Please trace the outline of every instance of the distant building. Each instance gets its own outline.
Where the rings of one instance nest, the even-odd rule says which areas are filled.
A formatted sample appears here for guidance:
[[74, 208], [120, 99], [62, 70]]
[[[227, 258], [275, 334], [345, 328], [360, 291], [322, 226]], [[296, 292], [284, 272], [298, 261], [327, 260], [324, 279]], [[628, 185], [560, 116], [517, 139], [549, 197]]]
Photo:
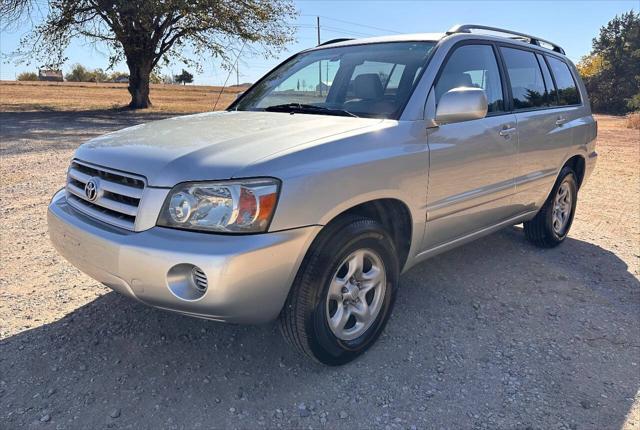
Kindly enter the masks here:
[[115, 83], [129, 83], [129, 77], [124, 75], [123, 76], [119, 76], [112, 81]]
[[323, 82], [319, 83], [321, 84], [316, 85], [315, 89], [318, 93], [320, 91], [324, 92], [327, 92], [330, 88], [330, 86]]
[[38, 75], [38, 80], [41, 81], [52, 81], [61, 82], [64, 80], [63, 75], [61, 70], [48, 70], [40, 69]]

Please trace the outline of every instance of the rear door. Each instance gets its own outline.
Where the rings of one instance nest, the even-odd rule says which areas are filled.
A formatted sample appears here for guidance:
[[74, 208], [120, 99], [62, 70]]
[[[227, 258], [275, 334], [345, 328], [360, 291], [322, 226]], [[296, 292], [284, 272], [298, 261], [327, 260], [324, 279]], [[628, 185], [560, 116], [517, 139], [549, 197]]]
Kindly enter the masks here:
[[560, 107], [556, 85], [545, 56], [533, 50], [509, 45], [505, 45], [500, 47], [511, 92], [513, 108], [517, 122], [519, 147], [517, 160], [516, 187], [514, 202], [522, 212], [536, 209], [542, 205], [555, 181], [559, 167], [572, 142], [572, 132], [569, 124], [572, 117], [570, 108]]
[[431, 91], [435, 91], [436, 105], [443, 93], [457, 87], [476, 87], [484, 89], [489, 103], [488, 117], [482, 119], [442, 125], [429, 131], [428, 140], [430, 152], [429, 183], [427, 202], [427, 225], [423, 249], [430, 249], [493, 225], [514, 215], [514, 209], [512, 199], [515, 187], [517, 140], [515, 116], [508, 112], [505, 82], [498, 65], [495, 46], [491, 43], [474, 41], [457, 45], [449, 54]]

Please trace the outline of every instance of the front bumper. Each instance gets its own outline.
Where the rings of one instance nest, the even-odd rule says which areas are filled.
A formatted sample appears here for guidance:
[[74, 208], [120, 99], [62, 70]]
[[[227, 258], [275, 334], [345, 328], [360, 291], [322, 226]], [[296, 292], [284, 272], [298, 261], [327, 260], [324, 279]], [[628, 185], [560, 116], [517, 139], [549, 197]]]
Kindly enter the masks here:
[[[154, 227], [141, 232], [126, 231], [89, 218], [73, 209], [66, 202], [65, 193], [61, 191], [55, 195], [49, 206], [48, 221], [50, 239], [59, 253], [80, 270], [116, 291], [152, 306], [204, 318], [237, 323], [260, 323], [275, 319], [281, 310], [303, 256], [320, 228], [316, 226], [256, 235], [217, 235]], [[173, 267], [184, 264], [199, 266], [208, 278], [208, 288], [202, 297], [194, 300], [186, 300], [177, 296], [169, 287], [168, 273]]]

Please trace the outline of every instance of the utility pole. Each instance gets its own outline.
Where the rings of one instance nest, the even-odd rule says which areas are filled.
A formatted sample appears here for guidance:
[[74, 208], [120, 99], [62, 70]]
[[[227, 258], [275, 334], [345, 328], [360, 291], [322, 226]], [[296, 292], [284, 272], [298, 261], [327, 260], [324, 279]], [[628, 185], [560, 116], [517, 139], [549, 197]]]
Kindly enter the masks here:
[[236, 74], [237, 86], [239, 86], [239, 75], [240, 77], [239, 70], [239, 63], [240, 62], [236, 63]]
[[[326, 66], [326, 70], [325, 79], [327, 80], [327, 84], [326, 84], [329, 89], [329, 60], [325, 61]], [[327, 93], [329, 90], [328, 88]]]
[[[319, 90], [319, 95], [322, 96], [322, 68], [321, 61], [319, 61], [319, 82], [318, 86]], [[319, 46], [321, 42], [320, 33], [320, 18], [321, 17], [317, 16], [317, 42]]]

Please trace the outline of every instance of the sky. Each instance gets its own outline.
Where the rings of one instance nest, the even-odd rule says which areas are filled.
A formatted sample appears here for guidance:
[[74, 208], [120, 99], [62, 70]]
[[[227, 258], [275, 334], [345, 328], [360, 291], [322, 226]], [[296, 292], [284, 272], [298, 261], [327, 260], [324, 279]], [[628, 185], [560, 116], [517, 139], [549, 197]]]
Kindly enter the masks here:
[[[640, 0], [578, 1], [549, 0], [529, 1], [398, 1], [296, 0], [295, 4], [299, 14], [295, 24], [297, 32], [295, 41], [276, 57], [267, 59], [260, 56], [242, 55], [239, 60], [239, 82], [253, 82], [290, 55], [317, 44], [316, 16], [320, 17], [321, 41], [343, 37], [358, 38], [401, 33], [444, 32], [455, 24], [470, 23], [500, 27], [530, 34], [555, 42], [564, 48], [569, 58], [575, 62], [590, 51], [593, 37], [597, 35], [600, 28], [616, 15], [631, 10], [640, 11]], [[66, 53], [69, 59], [62, 68], [64, 73], [75, 63], [80, 63], [90, 68], [107, 68], [106, 50], [95, 47], [81, 40], [73, 41]], [[20, 38], [29, 28], [8, 32], [2, 32], [0, 39], [0, 80], [12, 80], [22, 71], [36, 71], [34, 66], [16, 65], [7, 61], [7, 55], [17, 47]], [[214, 57], [204, 63], [202, 73], [195, 73], [195, 84], [206, 85], [236, 84], [236, 74], [223, 69]], [[162, 70], [161, 74], [178, 74], [183, 66], [176, 63]], [[119, 64], [114, 70], [127, 71], [125, 64]]]

